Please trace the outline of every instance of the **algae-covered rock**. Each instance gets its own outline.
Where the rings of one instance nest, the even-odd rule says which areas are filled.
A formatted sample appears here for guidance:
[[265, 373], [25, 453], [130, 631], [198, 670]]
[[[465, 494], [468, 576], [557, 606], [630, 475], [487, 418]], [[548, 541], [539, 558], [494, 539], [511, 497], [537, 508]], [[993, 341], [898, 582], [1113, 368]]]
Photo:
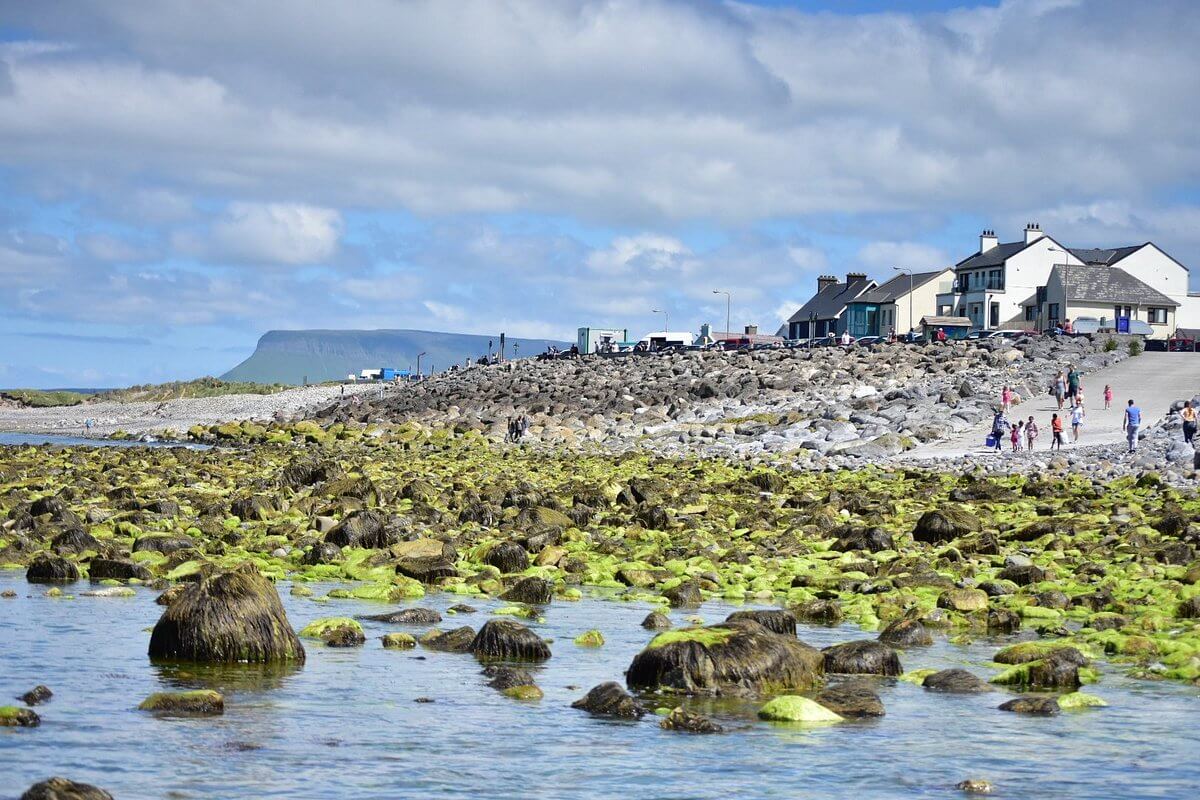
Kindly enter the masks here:
[[382, 646], [387, 649], [410, 649], [416, 646], [416, 640], [412, 635], [405, 633], [398, 632], [386, 634], [382, 638]]
[[971, 612], [987, 610], [988, 605], [988, 595], [982, 589], [956, 588], [943, 591], [937, 601], [937, 607], [960, 612]]
[[38, 705], [48, 701], [52, 698], [53, 693], [46, 685], [39, 685], [19, 696], [21, 701], [30, 706]]
[[894, 621], [884, 628], [878, 637], [879, 641], [894, 647], [905, 648], [932, 645], [933, 639], [919, 619], [904, 617]]
[[375, 509], [364, 509], [352, 513], [325, 535], [324, 541], [342, 548], [355, 547], [370, 549], [381, 549], [390, 547], [401, 538], [398, 532], [388, 528], [389, 519], [387, 515]]
[[677, 707], [658, 723], [661, 729], [679, 732], [707, 734], [708, 733], [720, 733], [724, 731], [723, 727], [707, 717], [689, 712], [682, 707]]
[[71, 583], [79, 580], [79, 572], [75, 564], [60, 556], [48, 553], [44, 553], [35, 557], [30, 563], [26, 573], [26, 580], [31, 583]]
[[244, 662], [305, 661], [304, 648], [289, 623], [275, 587], [250, 564], [244, 564], [232, 570], [207, 578], [192, 586], [168, 606], [153, 629], [149, 645], [149, 654], [152, 659], [164, 659], [223, 663]]
[[109, 579], [123, 581], [134, 579], [148, 581], [153, 577], [148, 569], [142, 565], [127, 559], [116, 559], [94, 558], [89, 563], [88, 571], [90, 580], [95, 581]]
[[1056, 698], [1047, 696], [1023, 696], [1006, 702], [999, 706], [1000, 710], [1023, 714], [1039, 716], [1048, 716], [1057, 715], [1061, 710]]
[[543, 691], [537, 686], [532, 684], [526, 684], [524, 685], [514, 686], [501, 690], [504, 695], [513, 699], [525, 701], [533, 701], [542, 699], [544, 695]]
[[880, 717], [886, 715], [881, 699], [868, 682], [860, 680], [823, 688], [814, 699], [821, 705], [839, 715], [846, 718]]
[[639, 719], [646, 713], [645, 709], [627, 692], [617, 682], [606, 682], [593, 687], [584, 697], [572, 703], [572, 708], [580, 709], [599, 716], [607, 716], [631, 719]]
[[759, 718], [768, 721], [818, 724], [839, 722], [844, 719], [834, 712], [814, 701], [797, 695], [782, 695], [769, 701], [758, 710]]
[[649, 614], [645, 617], [641, 623], [641, 627], [650, 630], [666, 630], [671, 628], [672, 624], [669, 618], [665, 614], [656, 611]]
[[472, 641], [469, 649], [477, 658], [484, 659], [523, 661], [541, 661], [551, 658], [551, 653], [546, 643], [530, 629], [514, 620], [490, 620], [483, 625]]
[[769, 609], [765, 610], [753, 610], [732, 612], [725, 621], [731, 623], [743, 620], [748, 620], [756, 622], [774, 633], [795, 636], [797, 620], [791, 612], [783, 609]]
[[444, 632], [436, 629], [431, 629], [419, 639], [420, 645], [436, 651], [463, 653], [469, 652], [472, 644], [475, 639], [476, 633], [470, 626], [463, 626], [452, 630]]
[[554, 587], [551, 582], [541, 578], [533, 577], [524, 577], [501, 595], [501, 599], [509, 602], [522, 603], [530, 605], [547, 605], [552, 601]]
[[525, 669], [506, 665], [490, 664], [483, 669], [483, 674], [489, 678], [488, 686], [500, 691], [517, 686], [534, 685], [533, 676]]
[[794, 606], [791, 609], [794, 615], [801, 620], [828, 625], [837, 625], [844, 619], [845, 614], [838, 601], [831, 599], [816, 599]]
[[913, 537], [915, 541], [935, 544], [950, 541], [954, 539], [980, 530], [978, 516], [966, 507], [950, 505], [944, 506], [924, 512], [914, 528]]
[[633, 660], [626, 675], [629, 688], [661, 688], [690, 693], [761, 692], [812, 688], [822, 674], [822, 658], [819, 651], [792, 638], [773, 633], [753, 621], [698, 628], [678, 629], [659, 634]]
[[331, 646], [354, 646], [365, 642], [365, 634], [360, 623], [353, 619], [345, 617], [332, 617], [314, 620], [299, 631], [300, 637], [320, 640]]
[[605, 642], [603, 634], [598, 630], [593, 629], [585, 632], [574, 638], [574, 643], [579, 646], [592, 648], [604, 646]]
[[991, 679], [992, 683], [1023, 688], [1042, 689], [1075, 689], [1081, 685], [1080, 665], [1069, 648], [1052, 649], [1039, 659], [1016, 664]]
[[224, 714], [224, 698], [220, 693], [210, 690], [196, 690], [183, 692], [168, 692], [152, 694], [139, 704], [138, 709], [165, 715], [202, 715], [209, 716]]
[[0, 727], [36, 727], [41, 723], [40, 716], [30, 709], [13, 706], [0, 706]]
[[113, 795], [93, 785], [71, 781], [65, 778], [55, 776], [33, 785], [22, 794], [20, 800], [113, 800]]
[[991, 687], [987, 683], [970, 672], [963, 669], [953, 668], [935, 672], [925, 677], [922, 684], [927, 690], [946, 693], [979, 693], [991, 691]]
[[857, 640], [825, 648], [822, 652], [824, 657], [824, 670], [829, 673], [838, 674], [870, 674], [886, 676], [899, 676], [903, 671], [897, 653], [890, 647], [880, 642], [872, 640]]
[[1089, 708], [1107, 707], [1108, 703], [1101, 698], [1097, 696], [1082, 692], [1073, 692], [1058, 696], [1057, 701], [1061, 710], [1077, 710]]
[[360, 615], [357, 619], [395, 624], [418, 625], [433, 625], [442, 621], [442, 616], [437, 610], [421, 607], [412, 607], [375, 615]]
[[497, 568], [501, 573], [506, 574], [524, 571], [529, 565], [527, 551], [520, 545], [510, 540], [493, 545], [486, 553], [483, 558], [484, 563]]
[[672, 608], [687, 608], [699, 606], [703, 600], [699, 586], [694, 581], [687, 581], [663, 592]]

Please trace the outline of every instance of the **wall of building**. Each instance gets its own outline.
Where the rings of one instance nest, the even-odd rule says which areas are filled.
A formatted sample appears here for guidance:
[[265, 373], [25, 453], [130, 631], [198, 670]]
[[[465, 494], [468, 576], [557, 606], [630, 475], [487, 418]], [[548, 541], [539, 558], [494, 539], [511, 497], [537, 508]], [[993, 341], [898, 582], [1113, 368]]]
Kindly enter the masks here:
[[943, 292], [954, 277], [954, 271], [948, 268], [941, 276], [914, 288], [912, 295], [912, 317], [910, 317], [907, 293], [895, 301], [895, 321], [894, 328], [898, 335], [911, 330], [919, 329], [921, 317], [938, 315], [938, 294]]
[[1153, 244], [1148, 244], [1113, 265], [1121, 269], [1172, 299], [1182, 303], [1188, 292], [1189, 271]]

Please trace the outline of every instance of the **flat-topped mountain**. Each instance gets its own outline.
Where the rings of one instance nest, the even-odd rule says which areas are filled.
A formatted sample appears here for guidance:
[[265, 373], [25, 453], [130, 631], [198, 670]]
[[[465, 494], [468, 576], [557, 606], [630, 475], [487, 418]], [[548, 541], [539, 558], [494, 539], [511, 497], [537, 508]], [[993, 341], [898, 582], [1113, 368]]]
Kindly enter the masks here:
[[[431, 366], [438, 370], [487, 354], [490, 338], [494, 350], [499, 346], [499, 335], [494, 336], [410, 330], [272, 330], [260, 337], [254, 354], [222, 376], [225, 381], [301, 384], [307, 379], [310, 383], [344, 378], [365, 369], [385, 367], [400, 369], [415, 369], [418, 354], [425, 353], [421, 360], [422, 372]], [[506, 354], [510, 357], [527, 357], [543, 352], [550, 343], [562, 348], [571, 346], [567, 342], [539, 339], [507, 339]]]

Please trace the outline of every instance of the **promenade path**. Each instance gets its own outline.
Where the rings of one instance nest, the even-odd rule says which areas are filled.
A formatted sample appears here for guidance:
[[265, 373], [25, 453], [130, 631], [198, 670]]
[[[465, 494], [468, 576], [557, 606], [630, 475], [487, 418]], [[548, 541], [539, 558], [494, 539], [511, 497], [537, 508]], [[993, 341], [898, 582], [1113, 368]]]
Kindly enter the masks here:
[[[1109, 444], [1126, 441], [1122, 430], [1123, 412], [1130, 398], [1142, 409], [1142, 429], [1163, 420], [1173, 402], [1200, 394], [1200, 353], [1145, 352], [1108, 368], [1081, 377], [1086, 413], [1079, 441], [1081, 445]], [[989, 452], [984, 443], [992, 422], [990, 418], [980, 422], [978, 428], [944, 441], [919, 447], [904, 454], [901, 458], [951, 458]], [[1048, 394], [1048, 386], [1009, 412], [1009, 419], [1015, 422], [1033, 415], [1040, 434], [1035, 445], [1036, 450], [1047, 451], [1051, 441], [1051, 414], [1058, 411], [1056, 399]], [[1064, 454], [1071, 449], [1069, 405], [1064, 403]], [[1112, 386], [1114, 395], [1111, 409], [1103, 409], [1103, 389], [1106, 383]], [[1008, 451], [1012, 445], [1006, 440], [1003, 448]]]

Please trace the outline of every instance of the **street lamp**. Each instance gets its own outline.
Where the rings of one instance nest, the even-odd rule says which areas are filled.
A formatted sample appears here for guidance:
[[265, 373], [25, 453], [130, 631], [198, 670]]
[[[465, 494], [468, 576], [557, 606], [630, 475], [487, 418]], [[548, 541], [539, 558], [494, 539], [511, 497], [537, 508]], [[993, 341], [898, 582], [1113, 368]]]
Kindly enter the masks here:
[[909, 290], [908, 294], [909, 304], [909, 313], [910, 333], [915, 329], [913, 313], [913, 273], [911, 269], [902, 267], [894, 266], [893, 270], [908, 274], [909, 281]]
[[421, 368], [421, 358], [427, 354], [424, 352], [420, 352], [417, 357], [417, 365], [416, 369], [418, 381], [422, 378]]
[[727, 299], [727, 312], [725, 332], [727, 336], [731, 333], [730, 325], [731, 325], [730, 317], [731, 303], [731, 295], [728, 291], [718, 290], [713, 290], [713, 294], [724, 294]]
[[665, 310], [659, 310], [655, 309], [650, 313], [660, 313], [664, 315], [664, 332], [669, 332], [669, 313]]

